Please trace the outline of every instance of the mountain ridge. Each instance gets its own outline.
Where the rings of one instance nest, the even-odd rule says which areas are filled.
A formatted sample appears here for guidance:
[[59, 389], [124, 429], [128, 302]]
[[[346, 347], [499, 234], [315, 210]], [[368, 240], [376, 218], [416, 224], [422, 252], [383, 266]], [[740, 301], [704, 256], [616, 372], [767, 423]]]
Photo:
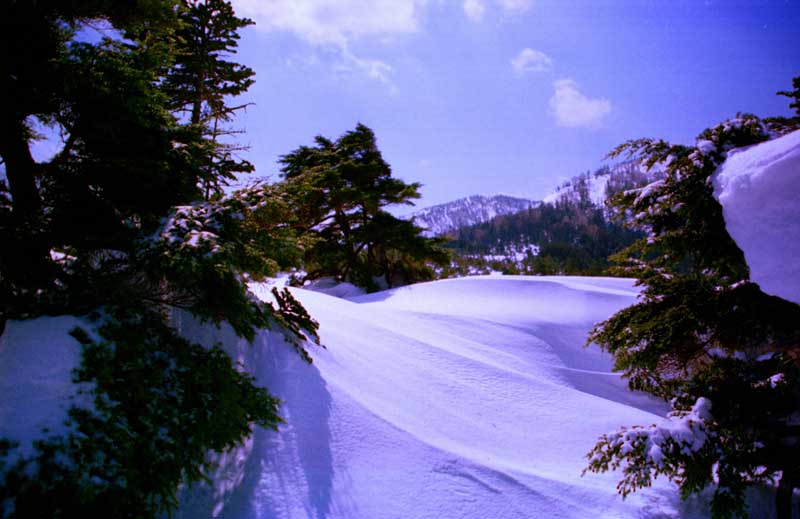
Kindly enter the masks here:
[[519, 212], [540, 205], [539, 201], [499, 194], [495, 195], [482, 195], [476, 194], [449, 202], [432, 206], [415, 211], [404, 216], [405, 219], [414, 219], [416, 224], [426, 229], [425, 234], [429, 236], [441, 235], [459, 228], [486, 222], [497, 216]]

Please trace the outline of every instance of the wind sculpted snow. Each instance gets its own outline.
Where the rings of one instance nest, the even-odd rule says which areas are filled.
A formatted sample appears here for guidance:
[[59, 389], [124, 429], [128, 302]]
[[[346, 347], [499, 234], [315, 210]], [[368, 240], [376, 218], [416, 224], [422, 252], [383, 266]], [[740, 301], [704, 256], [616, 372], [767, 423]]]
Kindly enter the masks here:
[[776, 139], [740, 150], [733, 150], [714, 176], [715, 195], [722, 206], [727, 230], [742, 250], [751, 272], [751, 278], [765, 292], [800, 304], [800, 204], [798, 200], [800, 186], [800, 130]]
[[222, 336], [242, 363], [284, 401], [283, 414], [287, 422], [278, 433], [257, 429], [251, 442], [224, 458], [212, 488], [197, 487], [184, 492], [179, 517], [272, 518], [551, 518], [695, 517], [691, 510], [682, 508], [676, 491], [666, 482], [623, 500], [615, 493], [617, 474], [580, 476], [586, 455], [599, 435], [627, 424], [649, 424], [659, 421], [664, 411], [660, 403], [629, 392], [617, 375], [610, 372], [610, 358], [594, 348], [582, 348], [591, 324], [634, 302], [636, 293], [627, 279], [487, 277], [450, 280], [421, 284], [346, 300], [302, 289], [294, 292], [318, 321], [325, 349], [313, 349], [314, 365], [305, 364], [274, 332], [261, 334], [252, 346]]

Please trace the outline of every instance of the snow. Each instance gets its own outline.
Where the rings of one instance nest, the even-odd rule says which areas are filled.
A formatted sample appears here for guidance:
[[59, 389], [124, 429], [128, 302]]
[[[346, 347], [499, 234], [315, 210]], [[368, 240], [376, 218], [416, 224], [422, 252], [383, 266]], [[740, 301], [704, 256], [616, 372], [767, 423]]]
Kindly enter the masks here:
[[[91, 328], [87, 323], [70, 316], [54, 317], [44, 317], [23, 321], [9, 321], [3, 334], [0, 338], [0, 428], [0, 437], [19, 442], [19, 449], [14, 451], [16, 456], [27, 457], [34, 454], [33, 442], [53, 436], [61, 436], [68, 433], [69, 429], [65, 422], [67, 410], [72, 406], [88, 407], [91, 401], [89, 385], [83, 384], [79, 386], [72, 384], [72, 370], [79, 366], [81, 355], [81, 344], [67, 333], [78, 325], [90, 333]], [[80, 389], [86, 393], [79, 394]]]
[[722, 206], [727, 229], [731, 236], [743, 251], [751, 272], [751, 279], [760, 285], [763, 291], [800, 304], [800, 130], [779, 138], [741, 150], [732, 150], [713, 178], [715, 196]]
[[658, 425], [652, 425], [648, 427], [636, 426], [629, 428], [624, 428], [620, 431], [609, 435], [609, 442], [612, 447], [621, 446], [622, 453], [626, 454], [638, 448], [646, 452], [650, 462], [659, 467], [664, 467], [664, 457], [663, 450], [677, 449], [684, 454], [688, 455], [702, 449], [709, 435], [705, 425], [712, 417], [711, 410], [712, 404], [708, 399], [700, 397], [689, 412], [672, 412], [667, 420]]
[[[297, 288], [292, 291], [319, 322], [324, 349], [312, 347], [313, 365], [305, 364], [276, 333], [261, 333], [251, 346], [242, 340], [230, 352], [284, 401], [282, 412], [288, 423], [277, 433], [257, 429], [252, 441], [226, 462], [220, 482], [184, 491], [178, 517], [273, 518], [457, 518], [560, 517], [565, 518], [706, 517], [683, 506], [675, 489], [664, 481], [623, 501], [614, 490], [619, 474], [580, 476], [587, 453], [601, 434], [625, 424], [655, 424], [666, 413], [666, 405], [630, 391], [612, 370], [610, 358], [595, 348], [583, 349], [586, 333], [594, 322], [635, 301], [637, 293], [629, 279], [485, 276], [427, 283], [345, 299]], [[185, 322], [184, 333], [209, 342], [220, 340], [230, 348], [237, 343], [230, 335], [208, 335], [208, 329]]]
[[580, 177], [576, 177], [562, 186], [560, 186], [552, 193], [543, 198], [543, 203], [554, 205], [564, 197], [570, 197], [575, 198], [579, 195], [576, 191], [578, 183], [582, 181], [586, 182], [587, 193], [590, 201], [594, 204], [601, 207], [604, 205], [607, 193], [607, 187], [613, 173], [610, 172], [605, 174]]
[[304, 289], [318, 292], [332, 296], [342, 298], [346, 298], [358, 296], [365, 294], [364, 289], [348, 282], [340, 282], [330, 277], [326, 277], [308, 282], [304, 287]]
[[489, 221], [497, 216], [515, 213], [537, 206], [538, 202], [504, 195], [485, 196], [481, 195], [473, 195], [468, 197], [418, 210], [403, 216], [406, 219], [414, 218], [415, 223], [427, 230], [423, 234], [430, 236], [442, 235], [452, 230]]
[[[615, 492], [620, 473], [579, 476], [589, 462], [585, 457], [600, 435], [625, 425], [665, 424], [660, 428], [693, 443], [702, 439], [690, 421], [705, 416], [709, 407], [701, 401], [689, 415], [664, 421], [667, 405], [631, 391], [611, 368], [611, 357], [594, 347], [582, 347], [591, 324], [634, 302], [638, 293], [631, 280], [581, 277], [482, 276], [421, 284], [345, 299], [317, 291], [291, 289], [319, 323], [324, 348], [308, 345], [315, 363], [305, 364], [278, 330], [260, 332], [252, 343], [237, 337], [230, 326], [204, 324], [184, 312], [174, 312], [171, 322], [187, 339], [209, 345], [220, 343], [238, 365], [283, 401], [281, 412], [287, 423], [277, 432], [259, 429], [236, 449], [212, 457], [218, 464], [208, 483], [181, 489], [175, 517], [243, 519], [276, 518], [504, 518], [523, 517], [586, 518], [708, 518], [706, 496], [681, 503], [675, 487], [659, 479], [654, 485], [623, 500]], [[0, 435], [29, 443], [48, 428], [51, 434], [66, 433], [64, 417], [78, 390], [71, 382], [71, 370], [78, 365], [80, 348], [67, 332], [86, 323], [71, 316], [8, 323], [0, 344]], [[267, 298], [270, 286], [253, 284], [253, 292]], [[768, 509], [772, 500], [764, 498], [758, 510]], [[656, 460], [660, 452], [652, 447], [650, 454]]]

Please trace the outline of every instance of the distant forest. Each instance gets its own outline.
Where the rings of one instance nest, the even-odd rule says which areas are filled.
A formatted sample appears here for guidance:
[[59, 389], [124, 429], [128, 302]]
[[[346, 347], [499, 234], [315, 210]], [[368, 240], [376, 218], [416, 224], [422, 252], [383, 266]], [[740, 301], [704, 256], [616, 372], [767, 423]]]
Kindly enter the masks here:
[[[443, 276], [454, 276], [497, 271], [507, 274], [555, 274], [594, 275], [609, 274], [610, 257], [643, 236], [643, 232], [626, 226], [624, 216], [611, 210], [606, 203], [622, 192], [645, 185], [657, 177], [658, 173], [646, 173], [635, 163], [625, 163], [611, 168], [607, 166], [578, 176], [559, 187], [559, 196], [554, 202], [544, 203], [517, 213], [498, 216], [487, 222], [461, 228], [451, 233], [447, 246], [453, 253], [453, 263]], [[591, 197], [593, 182], [606, 182], [603, 202], [599, 203]]]

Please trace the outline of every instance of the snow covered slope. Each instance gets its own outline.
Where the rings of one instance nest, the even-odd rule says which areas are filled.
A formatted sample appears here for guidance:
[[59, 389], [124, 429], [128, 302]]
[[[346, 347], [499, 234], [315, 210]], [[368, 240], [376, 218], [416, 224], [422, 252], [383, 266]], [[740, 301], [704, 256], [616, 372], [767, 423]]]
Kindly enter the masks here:
[[759, 284], [763, 291], [800, 304], [800, 130], [780, 138], [744, 149], [731, 151], [726, 161], [721, 165], [714, 178], [715, 195], [723, 207], [723, 213], [728, 231], [743, 251], [751, 272], [751, 279]]
[[409, 219], [414, 217], [416, 224], [428, 230], [424, 233], [429, 236], [441, 235], [463, 226], [473, 225], [487, 221], [499, 215], [515, 213], [526, 209], [539, 203], [530, 200], [501, 195], [490, 196], [474, 195], [469, 197], [438, 205], [416, 211], [403, 218]]
[[556, 188], [554, 192], [544, 198], [543, 203], [554, 204], [561, 200], [568, 200], [574, 202], [585, 200], [597, 206], [602, 207], [608, 198], [621, 191], [642, 186], [656, 179], [660, 174], [658, 170], [647, 171], [634, 160], [600, 168], [592, 173], [588, 172], [574, 177]]
[[[279, 433], [257, 430], [252, 441], [224, 461], [214, 489], [195, 488], [183, 494], [180, 517], [269, 518], [551, 518], [702, 517], [681, 506], [675, 489], [664, 483], [623, 500], [615, 492], [617, 474], [579, 476], [586, 463], [584, 457], [599, 435], [625, 424], [651, 424], [664, 412], [660, 404], [628, 390], [610, 370], [610, 358], [596, 349], [581, 347], [592, 323], [633, 302], [636, 294], [628, 280], [593, 278], [535, 278], [499, 276], [438, 281], [357, 297], [350, 301], [300, 289], [294, 292], [321, 325], [320, 332], [327, 349], [313, 348], [314, 365], [307, 365], [273, 334], [261, 334], [251, 347], [239, 341], [237, 358], [285, 402], [283, 410], [287, 423]], [[202, 335], [204, 328], [187, 324], [186, 333]], [[236, 341], [230, 337], [196, 337], [205, 340]]]

